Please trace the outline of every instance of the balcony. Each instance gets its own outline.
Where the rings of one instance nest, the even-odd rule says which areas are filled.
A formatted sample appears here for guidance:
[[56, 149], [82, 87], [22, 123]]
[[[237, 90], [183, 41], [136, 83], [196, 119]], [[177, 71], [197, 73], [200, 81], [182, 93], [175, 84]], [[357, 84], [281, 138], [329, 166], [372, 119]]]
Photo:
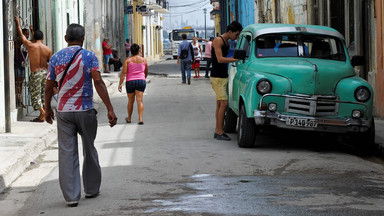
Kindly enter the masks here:
[[144, 3], [146, 4], [147, 8], [153, 10], [160, 9], [162, 8], [160, 4], [159, 3], [158, 4], [159, 0], [145, 0]]

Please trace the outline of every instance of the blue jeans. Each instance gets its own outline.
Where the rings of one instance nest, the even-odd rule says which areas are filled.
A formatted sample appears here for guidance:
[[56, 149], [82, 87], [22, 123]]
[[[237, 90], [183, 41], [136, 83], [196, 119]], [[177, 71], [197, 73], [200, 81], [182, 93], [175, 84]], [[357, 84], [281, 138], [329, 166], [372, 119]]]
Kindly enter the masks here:
[[181, 60], [180, 63], [181, 66], [182, 80], [183, 83], [186, 83], [186, 77], [185, 70], [187, 70], [187, 78], [191, 78], [191, 70], [192, 62], [190, 61], [185, 61]]

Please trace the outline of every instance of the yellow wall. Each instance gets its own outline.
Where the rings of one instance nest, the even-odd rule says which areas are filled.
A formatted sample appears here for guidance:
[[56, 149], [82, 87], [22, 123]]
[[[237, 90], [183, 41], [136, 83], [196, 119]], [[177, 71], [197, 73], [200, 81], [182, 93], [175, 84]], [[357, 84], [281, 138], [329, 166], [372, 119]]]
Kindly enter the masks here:
[[220, 15], [221, 14], [217, 13], [215, 15], [215, 33], [218, 33], [220, 36], [221, 32], [220, 23], [221, 22]]
[[143, 32], [142, 28], [143, 22], [143, 18], [141, 14], [136, 12], [136, 5], [141, 5], [142, 3], [142, 1], [134, 1], [133, 4], [133, 24], [134, 30], [133, 41], [130, 43], [135, 43], [141, 45], [143, 44]]

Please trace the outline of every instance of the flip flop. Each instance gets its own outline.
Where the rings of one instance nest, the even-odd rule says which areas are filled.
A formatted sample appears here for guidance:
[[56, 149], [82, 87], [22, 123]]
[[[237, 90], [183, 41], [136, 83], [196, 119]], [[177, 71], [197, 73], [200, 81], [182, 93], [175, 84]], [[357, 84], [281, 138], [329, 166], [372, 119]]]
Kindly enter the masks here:
[[128, 118], [125, 118], [126, 122], [127, 123], [131, 123], [131, 121], [128, 121]]
[[31, 122], [44, 122], [44, 120], [40, 119], [38, 117], [32, 120], [29, 121]]
[[143, 122], [139, 122], [138, 125], [143, 125], [145, 123]]

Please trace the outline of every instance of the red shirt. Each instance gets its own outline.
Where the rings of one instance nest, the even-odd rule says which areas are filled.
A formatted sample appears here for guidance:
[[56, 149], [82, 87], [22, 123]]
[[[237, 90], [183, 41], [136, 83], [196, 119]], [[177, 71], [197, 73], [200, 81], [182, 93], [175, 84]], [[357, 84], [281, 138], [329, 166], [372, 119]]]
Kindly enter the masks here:
[[103, 53], [103, 55], [110, 55], [112, 52], [111, 48], [107, 49], [105, 48], [109, 46], [104, 40], [102, 43]]

